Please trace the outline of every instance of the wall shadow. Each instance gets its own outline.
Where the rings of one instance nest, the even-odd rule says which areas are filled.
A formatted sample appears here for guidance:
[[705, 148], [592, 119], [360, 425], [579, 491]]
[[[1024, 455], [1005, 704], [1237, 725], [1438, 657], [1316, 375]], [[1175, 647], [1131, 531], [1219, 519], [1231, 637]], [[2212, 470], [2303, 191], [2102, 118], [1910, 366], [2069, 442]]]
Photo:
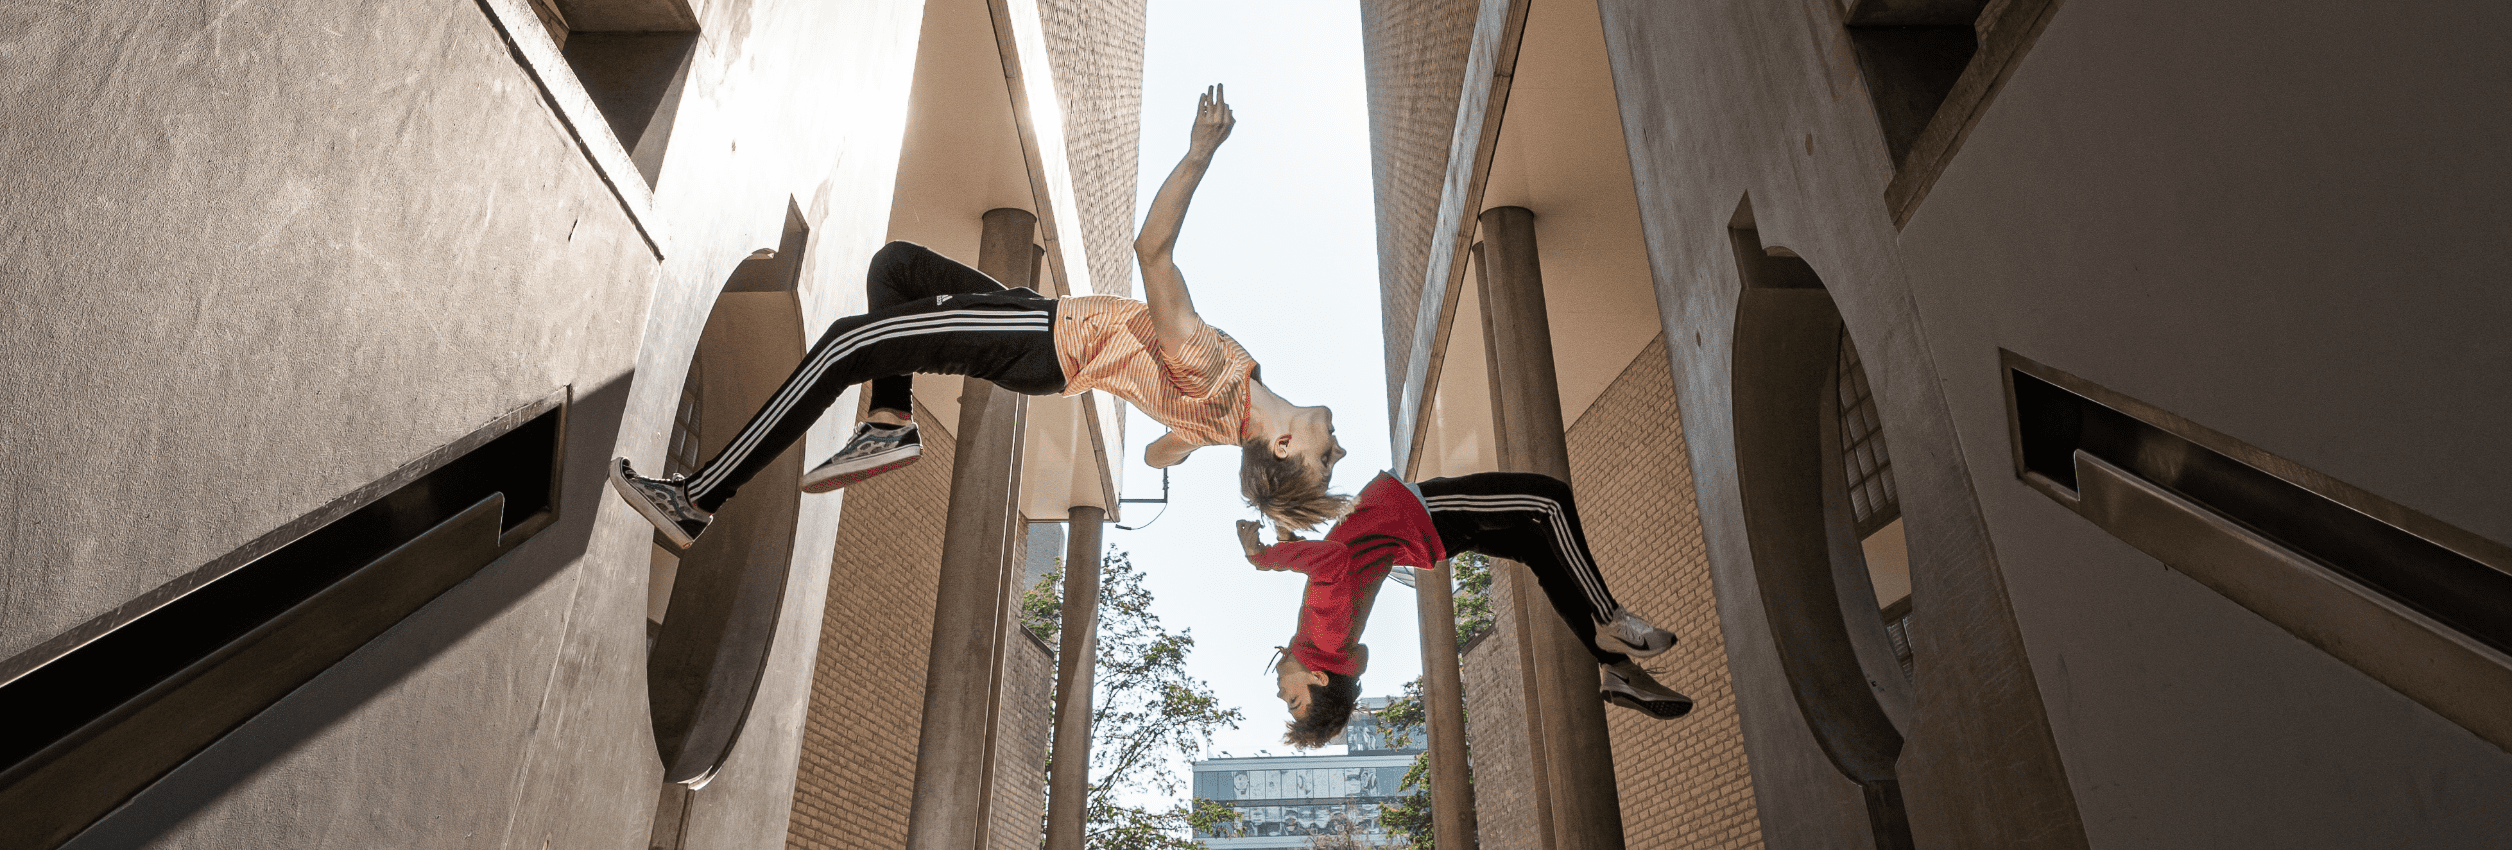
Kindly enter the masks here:
[[577, 396], [569, 409], [558, 521], [530, 541], [487, 566], [206, 749], [62, 846], [67, 850], [104, 850], [142, 846], [162, 837], [292, 751], [344, 719], [579, 562], [589, 549], [598, 507], [606, 496], [605, 466], [615, 446], [634, 374], [629, 372]]

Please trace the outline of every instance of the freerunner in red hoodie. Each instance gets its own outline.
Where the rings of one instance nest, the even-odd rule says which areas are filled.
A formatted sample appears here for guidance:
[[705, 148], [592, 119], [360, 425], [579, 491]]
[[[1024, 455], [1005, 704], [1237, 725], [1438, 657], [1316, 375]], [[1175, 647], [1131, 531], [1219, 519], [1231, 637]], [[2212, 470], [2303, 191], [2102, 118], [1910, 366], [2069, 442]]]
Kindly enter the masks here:
[[1680, 717], [1691, 709], [1691, 699], [1660, 684], [1631, 660], [1666, 652], [1677, 639], [1615, 603], [1588, 550], [1568, 485], [1547, 475], [1489, 472], [1408, 484], [1385, 472], [1372, 479], [1322, 541], [1302, 540], [1283, 529], [1280, 543], [1263, 545], [1257, 522], [1241, 521], [1237, 529], [1249, 561], [1260, 569], [1304, 572], [1307, 585], [1295, 635], [1276, 668], [1280, 695], [1293, 716], [1285, 742], [1303, 748], [1323, 745], [1345, 727], [1355, 703], [1368, 652], [1358, 641], [1383, 579], [1399, 564], [1431, 572], [1448, 556], [1473, 551], [1526, 564], [1556, 610], [1600, 664], [1600, 694], [1605, 700], [1662, 718]]

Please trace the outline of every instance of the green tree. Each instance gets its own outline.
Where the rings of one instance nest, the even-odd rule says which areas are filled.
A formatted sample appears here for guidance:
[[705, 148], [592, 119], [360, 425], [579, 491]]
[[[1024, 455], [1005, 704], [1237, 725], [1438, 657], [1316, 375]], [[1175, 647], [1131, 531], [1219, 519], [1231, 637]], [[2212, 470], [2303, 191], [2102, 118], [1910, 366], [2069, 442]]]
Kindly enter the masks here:
[[1494, 578], [1488, 559], [1482, 554], [1469, 552], [1452, 557], [1448, 562], [1455, 581], [1455, 609], [1457, 628], [1457, 642], [1460, 649], [1477, 637], [1491, 630], [1495, 621], [1488, 590]]
[[1397, 843], [1381, 843], [1362, 827], [1363, 816], [1355, 799], [1346, 798], [1343, 810], [1330, 818], [1320, 831], [1313, 833], [1307, 846], [1311, 850], [1398, 850], [1405, 845]]
[[[1192, 830], [1216, 833], [1238, 818], [1235, 810], [1209, 800], [1195, 799], [1162, 810], [1120, 801], [1122, 795], [1176, 794], [1183, 789], [1184, 775], [1171, 767], [1171, 758], [1189, 758], [1210, 745], [1215, 731], [1235, 727], [1244, 719], [1240, 710], [1222, 707], [1205, 682], [1188, 675], [1184, 665], [1194, 645], [1190, 629], [1168, 631], [1151, 609], [1153, 598], [1126, 552], [1111, 550], [1102, 561], [1095, 697], [1091, 723], [1091, 775], [1085, 817], [1085, 846], [1095, 850], [1185, 850], [1201, 846], [1192, 839]], [[1060, 566], [1024, 593], [1021, 603], [1022, 625], [1055, 647], [1062, 616], [1062, 571]]]

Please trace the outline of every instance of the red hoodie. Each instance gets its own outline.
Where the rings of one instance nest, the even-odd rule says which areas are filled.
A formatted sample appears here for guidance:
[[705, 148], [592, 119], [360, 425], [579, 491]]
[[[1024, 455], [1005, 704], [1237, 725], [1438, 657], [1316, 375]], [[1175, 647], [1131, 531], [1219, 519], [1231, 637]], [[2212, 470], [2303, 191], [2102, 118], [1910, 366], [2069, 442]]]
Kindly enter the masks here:
[[1289, 541], [1269, 546], [1250, 560], [1260, 565], [1303, 572], [1308, 578], [1296, 633], [1288, 652], [1308, 669], [1358, 676], [1355, 635], [1360, 631], [1358, 602], [1375, 590], [1395, 564], [1433, 570], [1447, 556], [1430, 516], [1421, 499], [1401, 481], [1383, 471], [1364, 487], [1348, 513], [1320, 541]]

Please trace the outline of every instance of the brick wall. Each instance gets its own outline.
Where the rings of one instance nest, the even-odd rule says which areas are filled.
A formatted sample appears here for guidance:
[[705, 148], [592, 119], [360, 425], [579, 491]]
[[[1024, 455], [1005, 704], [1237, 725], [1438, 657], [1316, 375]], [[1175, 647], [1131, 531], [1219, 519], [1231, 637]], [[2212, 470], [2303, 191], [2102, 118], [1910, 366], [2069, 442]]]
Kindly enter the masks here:
[[1383, 315], [1391, 403], [1399, 395], [1439, 205], [1474, 19], [1480, 3], [1475, 0], [1363, 0], [1361, 6], [1376, 208]]
[[1058, 97], [1065, 110], [1064, 127], [1079, 222], [1079, 244], [1084, 246], [1088, 268], [1098, 293], [1130, 295], [1135, 263], [1132, 246], [1139, 164], [1140, 107], [1146, 0], [1041, 0], [1040, 12]]
[[[904, 845], [907, 827], [953, 451], [953, 441], [938, 428], [928, 428], [924, 456], [918, 463], [848, 488], [839, 527], [809, 709], [806, 714], [788, 848], [847, 848]], [[937, 421], [927, 411], [919, 419]]]
[[[1695, 698], [1696, 707], [1688, 717], [1666, 722], [1620, 708], [1606, 709], [1626, 838], [1630, 848], [1760, 848], [1761, 834], [1675, 399], [1667, 350], [1662, 336], [1643, 350], [1567, 432], [1574, 487], [1591, 548], [1617, 601], [1682, 638], [1673, 650], [1644, 662], [1664, 683]], [[1502, 616], [1494, 630], [1464, 655], [1464, 675], [1482, 846], [1488, 850], [1520, 850], [1539, 846], [1527, 763], [1526, 711], [1510, 618]], [[1514, 605], [1505, 582], [1494, 582], [1496, 612]]]
[[1695, 698], [1695, 710], [1685, 718], [1665, 722], [1615, 707], [1607, 710], [1628, 847], [1637, 848], [1761, 848], [1758, 817], [1708, 568], [1665, 340], [1662, 335], [1642, 351], [1568, 432], [1569, 455], [1582, 520], [1601, 570], [1618, 602], [1681, 637], [1675, 649], [1644, 662], [1666, 684]]
[[1003, 704], [999, 718], [989, 847], [993, 850], [1036, 850], [1042, 843], [1046, 797], [1045, 774], [1051, 726], [1055, 661], [1051, 650], [1016, 624], [1011, 630], [1002, 673], [1004, 680]]
[[[1527, 694], [1521, 683], [1521, 664], [1512, 617], [1498, 617], [1492, 630], [1474, 642], [1463, 655], [1461, 676], [1468, 721], [1469, 759], [1473, 768], [1478, 845], [1483, 850], [1530, 850], [1540, 846], [1528, 753]], [[1506, 581], [1495, 581], [1492, 586], [1494, 611], [1506, 611], [1514, 604]]]

